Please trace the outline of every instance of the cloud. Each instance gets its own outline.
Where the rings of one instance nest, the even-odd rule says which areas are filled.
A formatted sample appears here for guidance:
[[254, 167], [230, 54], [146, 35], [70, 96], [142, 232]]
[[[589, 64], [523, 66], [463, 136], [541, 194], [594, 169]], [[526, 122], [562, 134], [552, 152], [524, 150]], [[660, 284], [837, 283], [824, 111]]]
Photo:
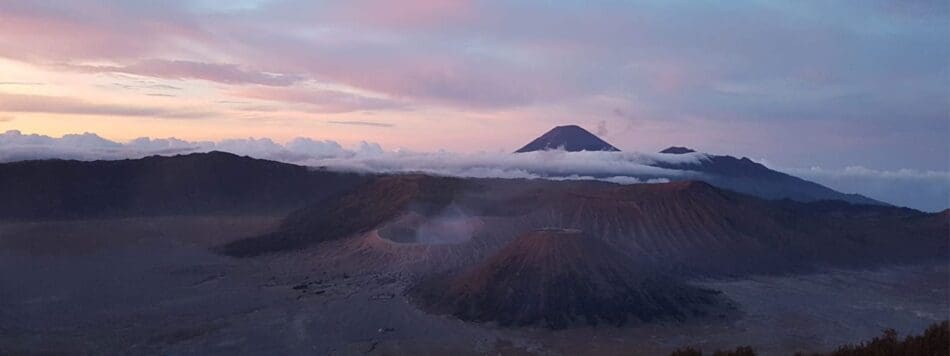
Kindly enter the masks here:
[[0, 85], [15, 86], [39, 86], [44, 85], [44, 83], [38, 82], [13, 81], [0, 81]]
[[178, 1], [159, 4], [136, 2], [78, 0], [67, 2], [40, 0], [27, 2], [0, 2], [0, 44], [0, 55], [11, 58], [47, 63], [83, 60], [108, 60], [139, 59], [151, 53], [189, 48], [208, 45], [212, 37], [202, 29], [202, 24], [181, 6], [184, 2]]
[[345, 158], [360, 155], [375, 155], [383, 152], [378, 144], [363, 142], [350, 149], [346, 149], [336, 142], [329, 140], [315, 140], [308, 138], [296, 138], [285, 144], [278, 143], [268, 138], [250, 138], [228, 139], [215, 142], [211, 141], [188, 141], [175, 138], [158, 138], [140, 137], [124, 143], [109, 140], [92, 133], [70, 134], [58, 138], [36, 134], [24, 134], [17, 130], [11, 130], [0, 134], [0, 162], [7, 162], [31, 159], [50, 159], [55, 158], [85, 160], [139, 158], [151, 155], [162, 155], [182, 153], [205, 152], [216, 150], [265, 159], [269, 159], [292, 163], [303, 164], [329, 158]]
[[840, 191], [858, 193], [901, 206], [907, 206], [927, 211], [939, 211], [950, 207], [950, 172], [944, 171], [904, 169], [894, 170], [881, 170], [871, 169], [859, 166], [850, 166], [839, 169], [832, 169], [819, 167], [803, 168], [783, 168], [782, 171], [823, 184]]
[[460, 154], [448, 152], [428, 152], [394, 151], [374, 154], [303, 161], [309, 165], [322, 166], [345, 171], [393, 173], [421, 173], [452, 176], [486, 178], [545, 178], [570, 179], [613, 179], [620, 182], [620, 177], [636, 178], [638, 182], [658, 178], [699, 176], [694, 173], [659, 168], [648, 165], [659, 160], [694, 161], [705, 158], [702, 154], [675, 156], [620, 152], [575, 152], [555, 151], [533, 152], [521, 154], [491, 153]]
[[[214, 144], [211, 142], [191, 142], [173, 138], [167, 138], [163, 139], [159, 138], [140, 137], [132, 140], [127, 143], [123, 144], [114, 143], [105, 145], [112, 148], [121, 148], [133, 152], [144, 154], [160, 154], [195, 151]], [[106, 147], [96, 147], [99, 149]]]
[[255, 87], [232, 91], [232, 95], [240, 97], [304, 105], [310, 111], [324, 113], [341, 113], [365, 110], [396, 109], [402, 109], [404, 104], [390, 99], [368, 96], [336, 90], [296, 87], [277, 88], [273, 87]]
[[403, 1], [397, 4], [384, 0], [358, 0], [331, 4], [326, 8], [322, 9], [329, 18], [354, 24], [367, 25], [390, 29], [436, 29], [442, 26], [450, 26], [455, 22], [473, 20], [476, 15], [475, 5], [472, 1], [464, 0], [419, 0]]
[[872, 169], [860, 166], [849, 166], [842, 169], [827, 169], [820, 167], [813, 167], [806, 169], [797, 169], [796, 172], [813, 176], [819, 176], [833, 178], [856, 178], [869, 177], [877, 179], [912, 179], [922, 180], [941, 179], [950, 182], [950, 172], [943, 172], [928, 170], [924, 171], [911, 169], [887, 170], [880, 170]]
[[387, 128], [396, 126], [394, 124], [384, 123], [365, 121], [326, 121], [330, 124], [341, 125], [368, 126], [373, 127], [385, 127]]
[[172, 60], [151, 59], [124, 66], [64, 65], [67, 69], [92, 73], [120, 73], [154, 77], [158, 78], [182, 80], [187, 79], [198, 79], [227, 84], [256, 84], [274, 86], [288, 86], [304, 80], [299, 76], [248, 70], [234, 64], [224, 64], [179, 60]]
[[76, 98], [53, 96], [14, 94], [0, 93], [0, 112], [16, 112], [84, 115], [147, 117], [185, 119], [200, 118], [212, 116], [209, 112], [165, 108], [93, 103]]
[[121, 75], [120, 78], [125, 80], [122, 82], [114, 82], [110, 84], [114, 87], [129, 90], [151, 90], [180, 91], [184, 88], [163, 83], [155, 82], [157, 81], [143, 79], [130, 76]]
[[123, 145], [102, 138], [91, 133], [65, 135], [59, 138], [55, 138], [43, 135], [32, 134], [24, 135], [20, 131], [13, 130], [0, 134], [0, 162], [5, 162], [35, 159], [48, 159], [52, 158], [89, 160], [102, 159], [119, 159], [133, 157], [143, 157], [123, 149]]
[[596, 135], [599, 136], [603, 137], [608, 135], [608, 133], [607, 122], [604, 120], [602, 120], [597, 123]]
[[611, 152], [578, 152], [550, 151], [521, 154], [495, 153], [460, 154], [442, 151], [438, 152], [386, 151], [377, 143], [362, 142], [351, 148], [345, 148], [335, 141], [297, 138], [283, 144], [264, 138], [229, 139], [216, 142], [191, 142], [173, 138], [157, 139], [143, 137], [124, 143], [117, 143], [90, 133], [55, 138], [43, 135], [25, 135], [18, 131], [8, 131], [0, 135], [0, 162], [30, 159], [61, 158], [87, 160], [102, 159], [137, 158], [155, 154], [170, 154], [219, 150], [253, 157], [338, 170], [371, 173], [424, 173], [438, 175], [468, 177], [576, 179], [597, 179], [625, 183], [661, 181], [669, 177], [689, 177], [692, 173], [653, 167], [648, 164], [659, 160], [681, 162], [687, 162], [705, 159], [703, 154], [669, 155]]

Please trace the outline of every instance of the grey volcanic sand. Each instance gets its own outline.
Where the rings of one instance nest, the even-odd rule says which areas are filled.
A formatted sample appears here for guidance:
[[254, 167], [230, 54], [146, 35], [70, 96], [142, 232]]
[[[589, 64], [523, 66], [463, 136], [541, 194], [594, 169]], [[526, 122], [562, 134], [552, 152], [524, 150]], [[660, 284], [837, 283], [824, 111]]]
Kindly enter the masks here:
[[871, 337], [888, 327], [915, 334], [934, 321], [950, 317], [950, 269], [947, 264], [895, 267], [870, 271], [831, 270], [805, 275], [751, 277], [742, 279], [694, 281], [699, 285], [720, 290], [739, 305], [744, 316], [729, 322], [645, 325], [624, 328], [604, 327], [552, 331], [537, 329], [509, 329], [463, 322], [451, 317], [425, 314], [401, 295], [414, 276], [410, 269], [388, 263], [353, 263], [354, 253], [334, 254], [331, 249], [359, 245], [359, 251], [376, 248], [380, 241], [361, 236], [299, 252], [248, 259], [233, 259], [214, 254], [209, 248], [234, 239], [255, 235], [275, 226], [276, 217], [177, 217], [34, 223], [0, 223], [0, 354], [59, 353], [76, 354], [444, 354], [664, 354], [679, 346], [694, 345], [708, 350], [750, 344], [765, 354], [789, 354], [797, 350], [818, 351]]

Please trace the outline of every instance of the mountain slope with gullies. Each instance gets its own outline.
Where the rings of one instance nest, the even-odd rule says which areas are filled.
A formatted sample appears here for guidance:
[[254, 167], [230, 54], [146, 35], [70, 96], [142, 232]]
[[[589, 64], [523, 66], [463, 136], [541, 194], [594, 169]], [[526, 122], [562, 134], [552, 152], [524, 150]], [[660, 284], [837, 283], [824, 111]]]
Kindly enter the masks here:
[[[277, 252], [305, 249], [323, 242], [351, 238], [373, 231], [396, 245], [380, 255], [393, 256], [404, 245], [425, 245], [425, 241], [449, 241], [454, 254], [490, 254], [526, 231], [553, 226], [582, 230], [594, 239], [600, 239], [623, 254], [667, 270], [689, 274], [712, 275], [781, 272], [818, 265], [867, 266], [947, 257], [949, 221], [941, 215], [885, 206], [857, 205], [834, 201], [810, 203], [765, 200], [716, 188], [704, 182], [688, 181], [657, 184], [620, 185], [593, 181], [575, 181], [464, 179], [410, 175], [380, 177], [358, 189], [316, 203], [291, 215], [274, 232], [232, 243], [223, 249], [227, 254], [244, 257]], [[418, 239], [420, 228], [458, 226], [467, 229], [463, 237]], [[447, 215], [460, 221], [446, 223]]]
[[[703, 159], [692, 162], [672, 162], [658, 161], [651, 164], [655, 167], [678, 170], [699, 172], [704, 174], [703, 180], [715, 186], [768, 199], [789, 199], [806, 202], [829, 200], [839, 200], [855, 204], [878, 205], [889, 205], [883, 202], [858, 194], [843, 193], [819, 184], [771, 169], [746, 157], [738, 158], [732, 156], [706, 154]], [[673, 146], [659, 153], [674, 155], [693, 154], [697, 151], [684, 147]]]
[[725, 317], [730, 305], [715, 292], [688, 286], [672, 279], [649, 271], [647, 267], [637, 265], [602, 241], [586, 236], [581, 230], [548, 228], [528, 232], [518, 237], [486, 261], [459, 275], [432, 279], [414, 286], [408, 293], [422, 306], [435, 312], [451, 314], [463, 320], [479, 322], [495, 322], [503, 326], [539, 326], [558, 329], [580, 324], [593, 325], [603, 323], [620, 326], [631, 323], [671, 320], [680, 321], [714, 315]]
[[317, 242], [338, 239], [366, 232], [411, 211], [417, 211], [423, 214], [429, 214], [446, 206], [465, 183], [462, 179], [448, 178], [440, 178], [418, 175], [376, 177], [371, 182], [358, 186], [344, 194], [338, 194], [327, 199], [322, 199], [302, 209], [292, 213], [284, 219], [277, 231], [256, 237], [235, 241], [222, 247], [222, 251], [226, 254], [239, 257], [249, 257], [267, 253], [298, 249]]
[[153, 156], [140, 159], [107, 161], [44, 160], [0, 163], [0, 220], [57, 219], [71, 219], [210, 214], [283, 214], [300, 208], [317, 199], [351, 189], [367, 179], [365, 175], [335, 172], [264, 160], [215, 151], [166, 157]]

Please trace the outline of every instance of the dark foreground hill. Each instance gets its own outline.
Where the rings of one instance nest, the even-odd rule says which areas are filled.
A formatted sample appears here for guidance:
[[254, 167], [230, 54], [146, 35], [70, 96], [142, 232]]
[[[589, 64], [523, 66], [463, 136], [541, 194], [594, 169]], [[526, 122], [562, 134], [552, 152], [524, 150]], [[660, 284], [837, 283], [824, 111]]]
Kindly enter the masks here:
[[[908, 335], [902, 340], [898, 337], [898, 333], [893, 329], [886, 329], [882, 335], [857, 345], [845, 345], [829, 353], [810, 355], [814, 356], [869, 356], [878, 355], [901, 356], [934, 355], [950, 355], [950, 322], [946, 321], [933, 324], [926, 329], [922, 335]], [[805, 355], [798, 352], [796, 355]]]
[[360, 184], [366, 178], [359, 175], [319, 171], [299, 166], [238, 156], [221, 152], [211, 152], [168, 157], [156, 156], [133, 160], [103, 161], [42, 160], [0, 164], [0, 195], [5, 199], [0, 205], [0, 219], [47, 219], [223, 213], [280, 213], [299, 208], [307, 203]]
[[858, 266], [917, 261], [921, 259], [946, 258], [948, 247], [946, 236], [950, 221], [945, 214], [929, 214], [909, 209], [829, 201], [809, 203], [765, 200], [716, 188], [706, 183], [692, 181], [657, 184], [620, 185], [588, 181], [562, 182], [535, 180], [462, 179], [421, 176], [389, 176], [379, 178], [348, 193], [318, 202], [293, 214], [274, 232], [232, 243], [224, 247], [225, 253], [236, 256], [251, 256], [273, 252], [297, 250], [325, 241], [337, 240], [379, 229], [400, 217], [410, 215], [416, 220], [438, 220], [447, 209], [478, 223], [470, 238], [472, 248], [497, 249], [525, 232], [550, 226], [578, 229], [635, 259], [674, 270], [702, 274], [779, 272], [819, 264]]
[[531, 231], [517, 238], [488, 260], [457, 276], [436, 278], [419, 284], [408, 292], [424, 307], [437, 312], [452, 314], [464, 320], [480, 322], [495, 322], [503, 326], [518, 326], [535, 325], [557, 329], [579, 324], [594, 325], [601, 323], [616, 325], [661, 320], [683, 321], [690, 318], [705, 317], [712, 313], [725, 317], [726, 303], [716, 292], [688, 286], [650, 271], [648, 267], [638, 266], [603, 241], [585, 236], [580, 230], [550, 228]]
[[[946, 321], [934, 323], [925, 330], [922, 335], [909, 335], [901, 340], [894, 329], [886, 329], [882, 335], [857, 345], [844, 345], [831, 352], [823, 353], [795, 353], [796, 356], [879, 356], [883, 355], [892, 356], [917, 356], [950, 355], [950, 322]], [[711, 354], [715, 356], [753, 356], [758, 355], [753, 348], [746, 346], [737, 348], [733, 351], [717, 351]], [[702, 350], [691, 347], [687, 347], [673, 351], [669, 356], [703, 356]]]
[[299, 249], [318, 242], [339, 239], [367, 232], [380, 226], [411, 210], [421, 212], [426, 215], [431, 215], [448, 205], [464, 184], [464, 180], [451, 178], [439, 178], [417, 175], [407, 176], [379, 177], [355, 187], [347, 193], [334, 195], [327, 199], [318, 199], [306, 207], [290, 214], [277, 231], [260, 236], [235, 241], [222, 247], [222, 251], [226, 254], [239, 257], [249, 257], [267, 253]]

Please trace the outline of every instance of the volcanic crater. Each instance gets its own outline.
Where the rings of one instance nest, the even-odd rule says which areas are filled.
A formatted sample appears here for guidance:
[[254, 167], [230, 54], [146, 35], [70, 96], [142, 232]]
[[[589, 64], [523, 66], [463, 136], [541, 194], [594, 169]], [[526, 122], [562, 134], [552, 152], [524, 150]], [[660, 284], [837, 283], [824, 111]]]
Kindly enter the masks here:
[[631, 323], [657, 321], [683, 321], [715, 315], [724, 318], [734, 310], [732, 304], [717, 292], [691, 286], [632, 261], [601, 240], [590, 237], [581, 230], [568, 228], [541, 228], [522, 234], [486, 261], [456, 275], [443, 275], [424, 280], [407, 290], [412, 300], [431, 312], [453, 315], [463, 320], [477, 322], [494, 322], [501, 326], [535, 326], [556, 329], [604, 323], [619, 326]]
[[423, 244], [428, 245], [457, 244], [470, 241], [483, 225], [483, 221], [479, 217], [467, 215], [459, 206], [452, 204], [437, 214], [428, 216], [414, 211], [408, 212], [381, 227], [378, 231], [380, 237], [395, 243], [406, 244]]

